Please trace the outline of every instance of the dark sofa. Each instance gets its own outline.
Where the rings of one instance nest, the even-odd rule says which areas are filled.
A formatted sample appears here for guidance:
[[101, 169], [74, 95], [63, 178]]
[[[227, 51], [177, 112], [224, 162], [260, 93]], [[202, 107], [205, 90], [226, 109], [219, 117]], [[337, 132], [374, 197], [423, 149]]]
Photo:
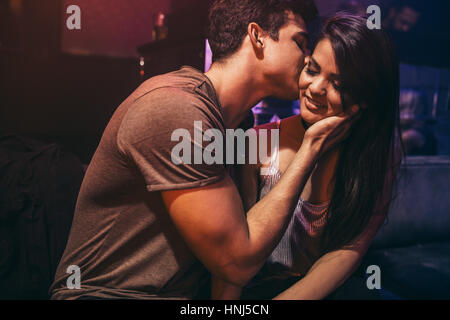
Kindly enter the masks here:
[[376, 265], [380, 267], [381, 275], [381, 287], [380, 294], [382, 299], [450, 299], [450, 156], [438, 157], [408, 157], [401, 169], [399, 175], [399, 183], [396, 197], [391, 206], [388, 219], [375, 238], [362, 264], [362, 269], [366, 270], [367, 266]]

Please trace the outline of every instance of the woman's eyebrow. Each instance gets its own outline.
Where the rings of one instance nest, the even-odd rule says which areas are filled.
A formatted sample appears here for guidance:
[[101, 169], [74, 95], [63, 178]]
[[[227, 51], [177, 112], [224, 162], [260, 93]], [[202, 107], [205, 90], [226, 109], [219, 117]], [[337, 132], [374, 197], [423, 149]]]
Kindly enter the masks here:
[[[320, 70], [321, 70], [321, 67], [317, 61], [311, 56], [311, 61], [315, 67], [316, 68]], [[339, 74], [331, 73], [330, 73], [329, 77], [334, 79], [335, 80], [340, 80], [340, 78]]]
[[321, 70], [321, 67], [313, 57], [311, 57], [311, 61], [316, 68], [320, 70]]

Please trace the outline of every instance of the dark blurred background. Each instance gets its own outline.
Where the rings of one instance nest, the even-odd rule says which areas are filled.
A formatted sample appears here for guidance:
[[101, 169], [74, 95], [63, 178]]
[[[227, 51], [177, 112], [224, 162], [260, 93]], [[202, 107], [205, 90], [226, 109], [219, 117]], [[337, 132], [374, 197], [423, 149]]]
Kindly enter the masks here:
[[[68, 147], [85, 163], [89, 162], [107, 123], [115, 109], [144, 79], [140, 74], [140, 61], [137, 48], [153, 41], [154, 27], [160, 12], [166, 15], [173, 12], [175, 17], [170, 23], [166, 17], [165, 24], [175, 24], [175, 29], [188, 30], [195, 25], [196, 17], [192, 15], [196, 2], [200, 5], [205, 16], [209, 5], [203, 1], [181, 0], [135, 0], [131, 1], [117, 0], [0, 0], [0, 76], [1, 82], [0, 131], [28, 135], [51, 142], [56, 142]], [[201, 68], [204, 57], [205, 35], [198, 33], [198, 27], [182, 35], [186, 37], [154, 50], [152, 54], [174, 46], [174, 54], [161, 60], [153, 59], [155, 70], [147, 65], [145, 77], [176, 69], [179, 64], [190, 64]], [[66, 13], [67, 6], [77, 4], [81, 10], [81, 30], [70, 30], [65, 26], [70, 14]], [[198, 40], [190, 42], [190, 38], [201, 38], [200, 47]], [[178, 49], [180, 41], [185, 48]], [[183, 49], [187, 58], [183, 59]], [[177, 13], [182, 19], [177, 18]]]
[[[205, 64], [205, 39], [204, 27], [210, 0], [36, 0], [1, 0], [0, 5], [0, 40], [1, 90], [0, 131], [29, 135], [68, 146], [85, 163], [89, 162], [103, 130], [116, 107], [145, 79], [154, 75], [174, 70], [184, 64], [203, 69]], [[377, 4], [381, 7], [383, 27], [390, 29], [397, 43], [402, 61], [401, 78], [403, 104], [416, 105], [405, 107], [405, 130], [417, 129], [406, 134], [406, 138], [413, 140], [410, 154], [450, 154], [450, 60], [449, 6], [447, 1], [432, 0], [428, 1], [317, 0], [321, 18], [310, 26], [312, 33], [317, 32], [320, 22], [338, 10], [344, 10], [363, 15], [368, 5]], [[288, 102], [269, 99], [260, 103], [254, 110], [257, 124], [299, 113], [298, 102]], [[65, 26], [70, 14], [66, 13], [67, 6], [76, 4], [81, 8], [81, 30], [70, 30]]]

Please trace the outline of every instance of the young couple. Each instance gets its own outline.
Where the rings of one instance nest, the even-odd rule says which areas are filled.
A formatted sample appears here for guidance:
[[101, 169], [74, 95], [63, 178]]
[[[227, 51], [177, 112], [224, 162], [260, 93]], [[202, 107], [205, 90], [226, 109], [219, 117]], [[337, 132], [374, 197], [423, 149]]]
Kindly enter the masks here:
[[[268, 279], [301, 276], [300, 280], [276, 297], [283, 299], [320, 299], [326, 297], [343, 283], [357, 268], [371, 241], [386, 216], [399, 159], [395, 155], [398, 114], [398, 67], [388, 38], [382, 30], [369, 30], [363, 18], [341, 15], [328, 21], [311, 56], [307, 56], [307, 23], [318, 14], [314, 2], [305, 0], [217, 0], [211, 8], [209, 40], [214, 58], [213, 66], [206, 74], [189, 67], [147, 80], [119, 106], [108, 125], [86, 173], [79, 195], [69, 239], [50, 291], [53, 299], [195, 299], [199, 287], [212, 275], [211, 297], [218, 299], [238, 299], [246, 285]], [[272, 152], [268, 163], [246, 164], [233, 169], [221, 164], [173, 164], [170, 152], [177, 143], [170, 138], [175, 129], [186, 128], [194, 137], [194, 121], [202, 121], [202, 131], [217, 129], [223, 132], [237, 127], [256, 103], [268, 96], [286, 99], [301, 99], [301, 115], [258, 128], [279, 129], [279, 147]], [[66, 269], [72, 265], [80, 267], [81, 289], [69, 289], [66, 283], [73, 279]], [[192, 148], [207, 148], [192, 139]], [[270, 174], [261, 175], [262, 168]]]

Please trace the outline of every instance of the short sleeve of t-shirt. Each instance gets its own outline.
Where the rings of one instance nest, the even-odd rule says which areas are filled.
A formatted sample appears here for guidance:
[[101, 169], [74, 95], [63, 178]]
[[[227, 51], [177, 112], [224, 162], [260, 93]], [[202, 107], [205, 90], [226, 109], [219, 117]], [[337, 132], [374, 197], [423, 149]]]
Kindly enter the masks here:
[[135, 166], [143, 177], [148, 191], [160, 191], [199, 187], [207, 185], [220, 180], [226, 172], [224, 165], [219, 162], [210, 164], [205, 162], [203, 158], [203, 153], [210, 142], [205, 142], [203, 138], [205, 132], [211, 129], [224, 136], [223, 122], [217, 114], [217, 110], [203, 97], [179, 88], [164, 87], [156, 89], [137, 99], [127, 112], [122, 121], [117, 134], [117, 144], [120, 151], [130, 165]]

